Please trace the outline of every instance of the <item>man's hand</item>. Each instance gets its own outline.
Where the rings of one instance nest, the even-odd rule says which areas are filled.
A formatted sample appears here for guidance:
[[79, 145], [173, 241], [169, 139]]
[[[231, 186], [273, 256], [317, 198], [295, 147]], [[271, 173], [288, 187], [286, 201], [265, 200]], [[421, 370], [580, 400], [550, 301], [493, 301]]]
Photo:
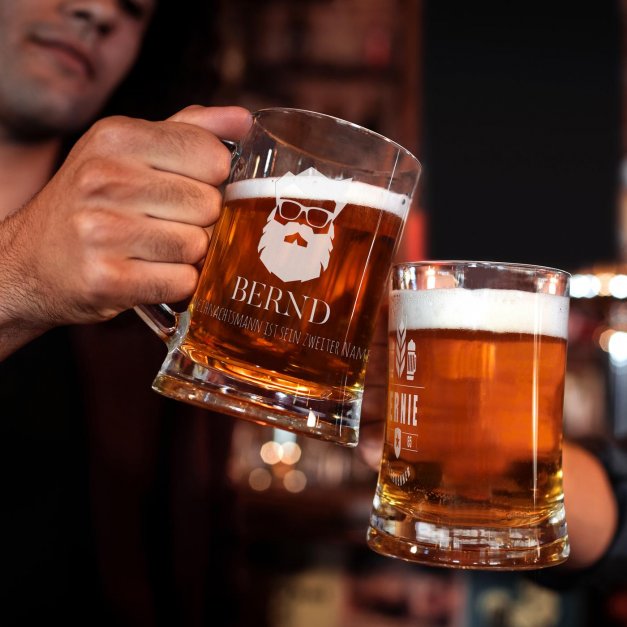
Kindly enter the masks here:
[[191, 296], [198, 280], [197, 264], [206, 256], [209, 237], [205, 229], [217, 220], [222, 200], [218, 187], [229, 175], [231, 154], [219, 139], [239, 140], [251, 127], [250, 113], [238, 107], [210, 108], [191, 106], [160, 123], [121, 117], [106, 118], [96, 123], [76, 144], [60, 169], [35, 198], [0, 224], [0, 358], [53, 325], [96, 322], [110, 319], [122, 311], [142, 303], [174, 302]]

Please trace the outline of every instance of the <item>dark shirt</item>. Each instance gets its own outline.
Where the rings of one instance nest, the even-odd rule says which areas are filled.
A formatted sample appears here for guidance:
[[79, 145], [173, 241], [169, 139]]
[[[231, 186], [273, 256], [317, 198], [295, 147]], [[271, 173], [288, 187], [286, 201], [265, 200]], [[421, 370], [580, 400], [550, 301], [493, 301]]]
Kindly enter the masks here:
[[[613, 591], [623, 589], [627, 584], [627, 449], [621, 445], [608, 443], [600, 447], [591, 448], [605, 468], [612, 485], [618, 506], [618, 527], [612, 542], [605, 554], [597, 563], [586, 569], [578, 571], [563, 571], [559, 569], [547, 569], [534, 574], [534, 578], [541, 584], [558, 589], [571, 589], [576, 587], [592, 590], [595, 594], [610, 595]], [[568, 521], [568, 508], [566, 514]]]
[[614, 491], [618, 506], [618, 527], [612, 543], [605, 555], [595, 566], [590, 569], [588, 576], [597, 587], [605, 588], [627, 583], [627, 448], [616, 445], [606, 445], [597, 455], [606, 469]]
[[52, 330], [0, 363], [0, 411], [3, 518], [9, 530], [2, 535], [1, 553], [5, 584], [0, 602], [0, 624], [24, 625], [43, 618], [88, 625], [211, 625], [230, 624], [214, 612], [235, 594], [237, 532], [234, 497], [226, 473], [232, 425], [232, 419], [162, 397], [151, 389], [151, 383], [166, 353], [165, 345], [130, 311], [106, 324]]

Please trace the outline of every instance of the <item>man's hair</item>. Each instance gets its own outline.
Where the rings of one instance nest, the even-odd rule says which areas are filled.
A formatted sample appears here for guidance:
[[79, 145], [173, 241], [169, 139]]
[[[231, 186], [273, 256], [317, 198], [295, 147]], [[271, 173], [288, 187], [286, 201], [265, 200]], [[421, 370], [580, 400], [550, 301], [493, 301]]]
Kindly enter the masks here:
[[217, 73], [215, 67], [215, 57], [218, 47], [218, 0], [157, 0], [155, 13], [150, 24], [138, 59], [134, 67], [114, 94], [105, 108], [103, 115], [121, 114], [153, 120], [166, 118], [187, 104], [208, 104], [217, 85]]

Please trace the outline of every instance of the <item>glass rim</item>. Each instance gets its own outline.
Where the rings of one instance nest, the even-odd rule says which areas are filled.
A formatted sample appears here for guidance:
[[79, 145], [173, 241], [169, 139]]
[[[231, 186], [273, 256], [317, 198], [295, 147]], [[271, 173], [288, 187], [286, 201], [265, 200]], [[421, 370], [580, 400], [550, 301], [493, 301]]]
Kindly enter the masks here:
[[483, 260], [441, 259], [436, 260], [427, 260], [396, 262], [391, 266], [393, 271], [405, 267], [425, 267], [429, 266], [444, 267], [453, 267], [455, 266], [468, 268], [475, 267], [524, 271], [529, 272], [534, 272], [538, 274], [557, 274], [561, 275], [565, 278], [571, 278], [572, 276], [570, 272], [554, 267], [535, 264], [514, 262], [495, 261]]
[[[422, 172], [422, 164], [418, 158], [409, 150], [397, 142], [377, 132], [350, 121], [328, 114], [305, 109], [286, 107], [266, 107], [252, 112], [252, 116], [254, 120], [259, 119], [263, 114], [277, 113], [296, 114], [333, 121], [340, 125], [348, 126], [356, 131], [380, 140], [392, 146], [415, 163], [419, 172]], [[268, 129], [262, 124], [263, 128], [270, 133], [275, 134]]]

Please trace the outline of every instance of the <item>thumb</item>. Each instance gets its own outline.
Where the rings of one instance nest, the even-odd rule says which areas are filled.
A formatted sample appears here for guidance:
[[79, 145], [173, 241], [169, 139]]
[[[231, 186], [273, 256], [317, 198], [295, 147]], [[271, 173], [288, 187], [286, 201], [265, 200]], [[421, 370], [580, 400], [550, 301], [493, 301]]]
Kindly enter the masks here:
[[206, 107], [198, 105], [191, 105], [174, 114], [167, 120], [191, 124], [200, 127], [223, 139], [239, 140], [247, 133], [252, 124], [252, 114], [247, 110], [238, 106], [214, 107]]

